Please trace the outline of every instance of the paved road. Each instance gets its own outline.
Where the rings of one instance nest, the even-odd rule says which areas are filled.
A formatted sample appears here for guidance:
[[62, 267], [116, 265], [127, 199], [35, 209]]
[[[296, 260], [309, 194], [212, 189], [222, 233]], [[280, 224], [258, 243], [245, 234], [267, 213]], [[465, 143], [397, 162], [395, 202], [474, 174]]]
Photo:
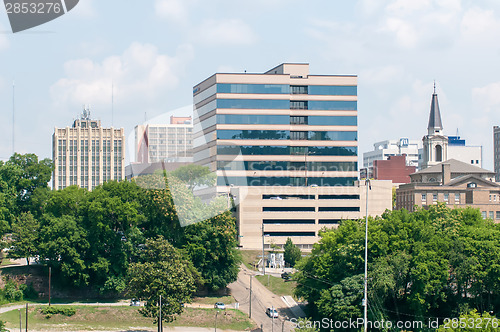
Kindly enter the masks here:
[[[251, 304], [252, 314], [252, 318], [258, 325], [263, 327], [263, 332], [281, 332], [279, 331], [289, 332], [293, 331], [293, 324], [283, 318], [286, 317], [295, 317], [291, 311], [282, 300], [280, 296], [276, 295], [270, 291], [255, 278], [253, 276], [259, 273], [249, 270], [242, 264], [237, 281], [229, 285], [229, 289], [231, 290], [231, 294], [240, 305], [240, 310], [248, 314], [250, 305], [250, 279], [252, 275], [252, 298]], [[278, 312], [280, 317], [273, 320], [265, 314], [266, 308], [273, 306]]]

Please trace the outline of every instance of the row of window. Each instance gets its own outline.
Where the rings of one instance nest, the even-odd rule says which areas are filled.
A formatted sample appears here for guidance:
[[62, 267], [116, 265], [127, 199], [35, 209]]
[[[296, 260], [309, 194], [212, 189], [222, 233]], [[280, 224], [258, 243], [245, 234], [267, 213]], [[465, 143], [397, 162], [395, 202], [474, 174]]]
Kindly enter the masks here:
[[[262, 212], [316, 212], [316, 207], [306, 207], [295, 206], [291, 207], [262, 207]], [[336, 207], [330, 206], [328, 207], [318, 207], [318, 212], [359, 212], [361, 208], [357, 207]]]
[[217, 154], [222, 155], [300, 155], [310, 154], [328, 156], [357, 156], [357, 147], [322, 146], [302, 147], [278, 146], [247, 146], [225, 145], [217, 145]]
[[220, 109], [297, 109], [320, 110], [357, 110], [357, 101], [301, 101], [279, 100], [257, 99], [217, 99], [216, 107]]
[[[281, 224], [316, 224], [316, 220], [314, 219], [263, 219], [263, 223], [266, 224], [276, 224], [274, 225]], [[339, 224], [341, 220], [339, 219], [319, 219], [318, 222], [320, 224]]]
[[300, 116], [278, 115], [252, 114], [247, 115], [235, 114], [218, 114], [216, 119], [218, 124], [264, 124], [268, 125], [273, 124], [281, 124], [285, 125], [289, 124], [296, 125], [313, 125], [336, 126], [357, 126], [357, 116]]
[[342, 171], [346, 172], [351, 171], [357, 171], [358, 167], [357, 162], [300, 162], [278, 161], [217, 161], [217, 170], [251, 170], [258, 171], [256, 170], [273, 171], [316, 171], [320, 172], [333, 171]]
[[[278, 200], [287, 199], [298, 199], [315, 200], [317, 195], [306, 195], [284, 194], [280, 195], [268, 194], [263, 194], [261, 199], [274, 199]], [[323, 200], [346, 200], [346, 199], [350, 200], [352, 199], [359, 200], [360, 196], [355, 194], [335, 194], [333, 195], [318, 195], [318, 199]]]
[[322, 178], [314, 177], [309, 178], [299, 177], [261, 177], [219, 176], [217, 179], [217, 186], [231, 186], [229, 185], [237, 186], [305, 186], [307, 181], [307, 186], [320, 186], [324, 187], [329, 186], [354, 186], [354, 183], [357, 179], [357, 177], [320, 177]]
[[303, 140], [319, 140], [342, 141], [357, 141], [357, 131], [294, 131], [272, 130], [217, 130], [217, 139], [267, 139], [278, 140], [282, 139]]
[[228, 93], [251, 94], [298, 94], [321, 95], [342, 95], [353, 96], [357, 95], [357, 86], [342, 86], [306, 85], [303, 86], [279, 84], [225, 84], [219, 83], [217, 86], [217, 93]]
[[488, 218], [491, 219], [500, 219], [500, 211], [489, 211], [489, 213], [486, 211], [481, 211], [482, 217], [484, 219]]

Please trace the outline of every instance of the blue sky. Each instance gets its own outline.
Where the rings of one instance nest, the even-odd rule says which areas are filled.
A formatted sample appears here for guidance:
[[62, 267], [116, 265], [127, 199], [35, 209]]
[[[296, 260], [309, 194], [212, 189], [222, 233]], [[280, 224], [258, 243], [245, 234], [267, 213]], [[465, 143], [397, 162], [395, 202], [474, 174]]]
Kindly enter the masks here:
[[292, 0], [255, 0], [251, 1], [203, 0], [81, 0], [77, 7], [60, 18], [25, 32], [12, 35], [5, 9], [0, 9], [0, 142], [0, 159], [7, 159], [12, 153], [12, 81], [16, 86], [16, 152], [35, 152], [41, 157], [51, 157], [51, 138], [54, 128], [67, 126], [80, 114], [83, 104], [91, 104], [92, 115], [111, 126], [111, 86], [114, 85], [114, 125], [131, 133], [135, 125], [161, 115], [192, 103], [192, 86], [216, 72], [263, 72], [283, 62], [309, 62], [311, 74], [358, 74], [359, 128], [360, 156], [377, 141], [405, 137], [419, 140], [426, 132], [433, 83], [436, 79], [445, 134], [454, 135], [457, 130], [469, 145], [483, 145], [484, 167], [493, 169], [492, 127], [500, 123], [500, 2], [496, 0], [364, 0], [352, 1], [318, 0], [308, 2]]

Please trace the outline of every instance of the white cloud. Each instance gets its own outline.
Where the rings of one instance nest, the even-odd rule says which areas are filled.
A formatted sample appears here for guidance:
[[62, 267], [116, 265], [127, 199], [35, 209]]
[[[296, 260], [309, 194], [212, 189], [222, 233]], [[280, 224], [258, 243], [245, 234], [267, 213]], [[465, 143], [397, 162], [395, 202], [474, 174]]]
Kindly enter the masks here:
[[472, 89], [472, 94], [474, 105], [478, 105], [480, 108], [474, 111], [478, 112], [484, 112], [488, 113], [493, 112], [498, 113], [500, 110], [500, 82], [495, 82], [482, 87]]
[[160, 54], [156, 46], [134, 42], [122, 55], [110, 56], [99, 62], [87, 58], [68, 61], [64, 64], [65, 77], [58, 80], [50, 89], [52, 98], [57, 105], [99, 103], [104, 103], [110, 100], [112, 82], [114, 82], [114, 97], [123, 102], [138, 102], [146, 104], [155, 102], [165, 91], [176, 87], [185, 65], [189, 62], [193, 55], [192, 48], [188, 45], [179, 47], [175, 56]]
[[178, 23], [183, 21], [187, 21], [189, 14], [190, 7], [195, 4], [195, 0], [155, 0], [155, 9], [156, 13], [159, 17], [174, 21]]
[[484, 10], [475, 6], [466, 11], [463, 16], [460, 27], [462, 35], [465, 41], [477, 43], [478, 42], [490, 42], [500, 37], [500, 21], [496, 19], [495, 14], [492, 10]]
[[89, 18], [97, 16], [96, 11], [94, 5], [93, 0], [81, 0], [76, 7], [70, 11], [71, 15], [80, 16], [78, 17], [85, 18]]
[[215, 44], [248, 45], [256, 42], [257, 38], [251, 27], [240, 19], [235, 19], [215, 20], [212, 19], [203, 21], [199, 29], [199, 36], [204, 43]]

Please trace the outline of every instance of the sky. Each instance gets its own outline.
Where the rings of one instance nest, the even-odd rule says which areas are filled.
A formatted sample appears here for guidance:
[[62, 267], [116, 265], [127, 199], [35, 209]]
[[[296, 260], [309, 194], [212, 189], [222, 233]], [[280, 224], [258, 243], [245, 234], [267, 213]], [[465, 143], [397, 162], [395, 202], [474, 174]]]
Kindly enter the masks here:
[[493, 126], [500, 124], [500, 0], [314, 0], [310, 1], [286, 0], [81, 0], [75, 8], [57, 19], [29, 30], [13, 34], [4, 7], [0, 9], [0, 160], [8, 159], [13, 150], [12, 134], [13, 108], [15, 113], [14, 150], [19, 153], [35, 153], [41, 158], [51, 158], [53, 128], [70, 126], [86, 105], [90, 105], [92, 117], [100, 119], [104, 126], [124, 127], [130, 142], [135, 126], [159, 116], [185, 113], [191, 111], [193, 86], [216, 72], [264, 72], [284, 62], [310, 63], [310, 74], [358, 75], [359, 156], [372, 149], [375, 142], [403, 137], [420, 140], [426, 133], [434, 79], [436, 83], [445, 135], [458, 133], [470, 145], [483, 145], [483, 168], [493, 169]]

